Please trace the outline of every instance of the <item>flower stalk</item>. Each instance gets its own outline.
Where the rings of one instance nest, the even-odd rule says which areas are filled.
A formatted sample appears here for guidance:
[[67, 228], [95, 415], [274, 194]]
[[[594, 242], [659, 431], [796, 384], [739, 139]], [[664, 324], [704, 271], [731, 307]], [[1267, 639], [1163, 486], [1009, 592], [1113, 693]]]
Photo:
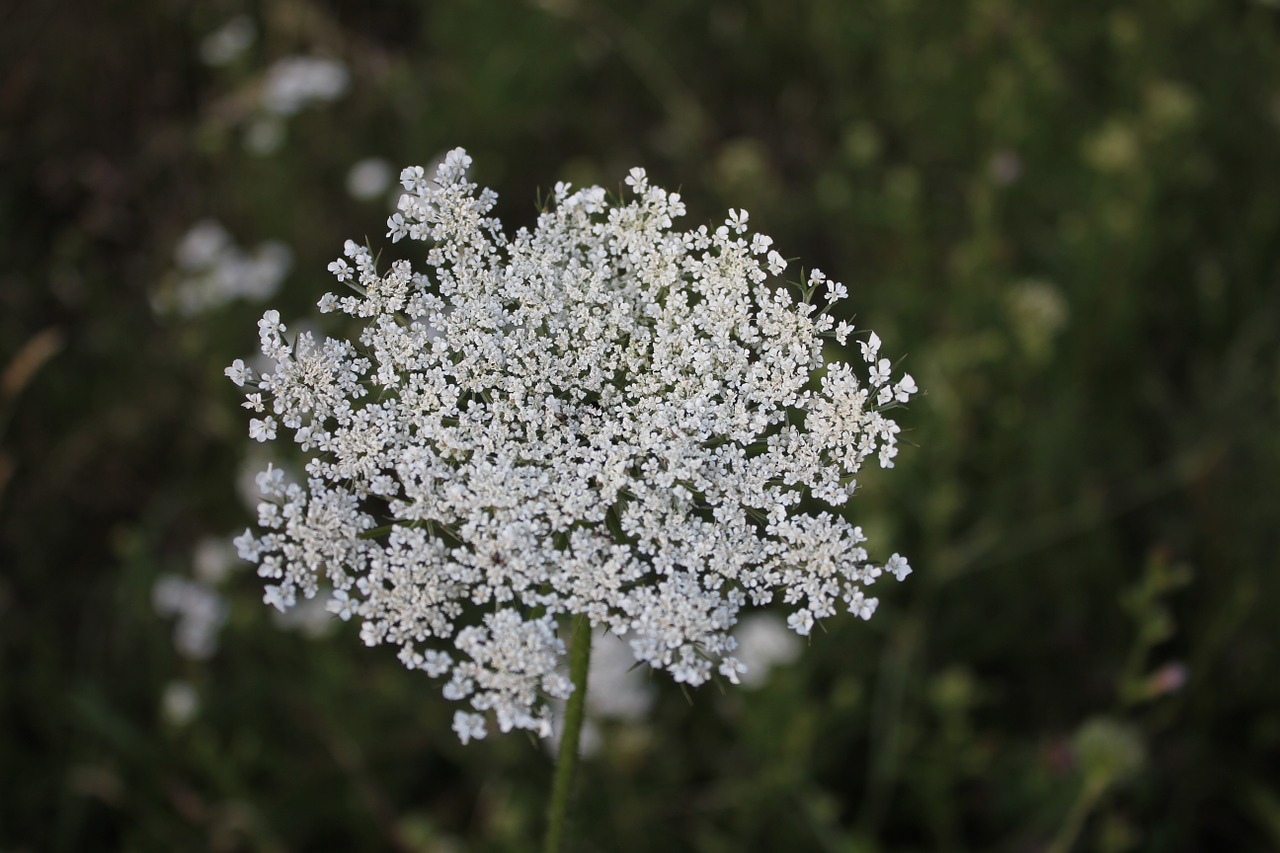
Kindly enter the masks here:
[[545, 853], [558, 853], [563, 849], [569, 810], [579, 756], [580, 735], [584, 718], [592, 635], [589, 619], [583, 615], [575, 618], [570, 650], [570, 674], [573, 690], [566, 703], [563, 728], [553, 783], [544, 848]]

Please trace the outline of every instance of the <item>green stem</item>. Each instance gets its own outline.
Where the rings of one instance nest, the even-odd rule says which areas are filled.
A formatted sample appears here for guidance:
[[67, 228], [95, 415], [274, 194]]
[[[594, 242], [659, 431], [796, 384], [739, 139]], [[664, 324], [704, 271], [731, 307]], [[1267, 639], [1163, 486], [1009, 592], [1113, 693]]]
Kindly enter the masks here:
[[574, 689], [566, 703], [564, 722], [548, 814], [548, 823], [544, 849], [545, 853], [559, 853], [563, 848], [568, 813], [579, 756], [579, 742], [584, 717], [592, 634], [589, 618], [585, 616], [577, 616], [572, 635], [570, 651], [570, 676]]
[[1098, 777], [1086, 778], [1078, 795], [1057, 835], [1046, 849], [1046, 853], [1069, 853], [1073, 848], [1087, 818], [1107, 788], [1106, 780]]

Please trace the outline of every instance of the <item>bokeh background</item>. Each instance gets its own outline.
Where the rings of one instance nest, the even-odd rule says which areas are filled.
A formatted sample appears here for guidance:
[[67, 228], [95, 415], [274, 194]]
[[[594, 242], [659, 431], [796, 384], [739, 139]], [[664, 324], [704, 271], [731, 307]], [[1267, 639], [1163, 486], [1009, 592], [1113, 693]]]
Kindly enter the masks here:
[[256, 346], [255, 320], [267, 306], [309, 323], [344, 238], [381, 245], [396, 173], [465, 145], [509, 226], [532, 223], [537, 197], [559, 179], [616, 187], [633, 164], [685, 195], [689, 227], [743, 206], [783, 252], [846, 282], [859, 327], [876, 329], [925, 392], [901, 417], [907, 440], [895, 471], [871, 474], [849, 510], [880, 547], [909, 554], [916, 573], [883, 591], [875, 620], [832, 619], [799, 650], [766, 615], [752, 625], [767, 680], [741, 689], [680, 691], [666, 681], [606, 671], [593, 716], [575, 829], [579, 849], [609, 851], [1280, 850], [1280, 489], [1280, 4], [1255, 0], [1140, 0], [1094, 5], [1056, 0], [709, 2], [234, 0], [8, 0], [0, 13], [0, 851], [525, 851], [538, 840], [551, 765], [546, 748], [519, 735], [459, 746], [438, 686], [320, 612], [275, 619], [226, 543], [252, 520], [244, 480], [262, 464], [224, 367]]

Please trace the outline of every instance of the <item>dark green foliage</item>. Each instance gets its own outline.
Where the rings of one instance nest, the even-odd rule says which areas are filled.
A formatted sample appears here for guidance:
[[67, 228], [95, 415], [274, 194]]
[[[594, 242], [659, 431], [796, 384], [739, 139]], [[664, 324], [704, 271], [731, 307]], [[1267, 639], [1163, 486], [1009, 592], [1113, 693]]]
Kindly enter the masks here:
[[[660, 699], [646, 723], [604, 723], [602, 749], [582, 765], [574, 835], [582, 850], [1259, 850], [1280, 848], [1279, 569], [1274, 536], [1280, 503], [1280, 7], [1262, 0], [1018, 4], [1006, 0], [767, 3], [354, 3], [343, 0], [16, 2], [0, 12], [0, 821], [0, 850], [532, 850], [541, 836], [551, 753], [520, 735], [459, 746], [436, 684], [359, 643], [352, 625], [318, 640], [276, 627], [247, 571], [222, 583], [231, 611], [216, 656], [201, 663], [180, 658], [151, 597], [161, 574], [188, 576], [198, 540], [232, 535], [251, 521], [235, 489], [249, 439], [223, 366], [253, 350], [259, 305], [237, 302], [190, 319], [152, 310], [173, 286], [172, 248], [194, 220], [213, 215], [245, 246], [279, 238], [294, 249], [294, 271], [270, 305], [303, 317], [332, 282], [323, 270], [349, 236], [385, 247], [382, 202], [353, 202], [342, 185], [353, 161], [379, 155], [399, 168], [466, 145], [508, 225], [532, 222], [537, 194], [561, 179], [618, 186], [632, 164], [685, 195], [691, 225], [744, 206], [782, 252], [848, 283], [859, 326], [878, 330], [925, 392], [901, 418], [908, 440], [892, 477], [871, 471], [850, 510], [880, 548], [909, 554], [915, 574], [884, 589], [875, 620], [830, 619], [796, 665], [775, 672], [765, 689], [682, 692], [659, 677]], [[347, 95], [289, 118], [281, 150], [258, 156], [242, 144], [255, 88], [270, 61], [296, 52], [338, 57], [353, 71]], [[198, 59], [201, 38], [242, 11], [260, 36], [233, 64], [211, 69]], [[159, 696], [176, 679], [196, 687], [200, 710], [185, 726], [164, 720]]]

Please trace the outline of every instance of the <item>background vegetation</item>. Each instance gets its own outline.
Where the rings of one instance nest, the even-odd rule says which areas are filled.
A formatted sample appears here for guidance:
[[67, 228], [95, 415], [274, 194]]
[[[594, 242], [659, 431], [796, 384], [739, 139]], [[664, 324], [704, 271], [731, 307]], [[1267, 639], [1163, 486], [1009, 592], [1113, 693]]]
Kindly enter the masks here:
[[[344, 0], [15, 0], [0, 15], [0, 850], [526, 850], [540, 833], [549, 754], [519, 735], [459, 747], [437, 684], [403, 670], [388, 649], [365, 650], [347, 625], [318, 638], [273, 621], [252, 573], [221, 568], [216, 547], [251, 519], [237, 488], [252, 448], [224, 365], [252, 350], [262, 302], [243, 298], [180, 309], [187, 277], [173, 252], [193, 224], [213, 217], [245, 251], [273, 239], [292, 249], [292, 270], [270, 301], [286, 318], [309, 316], [345, 237], [382, 239], [386, 196], [357, 201], [345, 189], [349, 168], [364, 157], [424, 166], [453, 145], [466, 145], [508, 224], [532, 221], [536, 192], [560, 178], [616, 186], [632, 164], [684, 192], [693, 224], [742, 206], [784, 252], [847, 282], [859, 325], [877, 329], [926, 392], [904, 415], [910, 441], [893, 476], [872, 477], [851, 510], [883, 546], [909, 554], [916, 574], [885, 592], [876, 620], [832, 619], [801, 657], [756, 690], [682, 692], [655, 678], [656, 702], [642, 721], [601, 724], [602, 745], [585, 764], [576, 835], [584, 851], [1241, 850], [1280, 848], [1280, 629], [1280, 498], [1280, 7], [1247, 0], [868, 2], [348, 2]], [[274, 61], [298, 55], [338, 59], [350, 74], [342, 95], [271, 119], [262, 105]], [[174, 643], [183, 620], [164, 604], [179, 578], [204, 589], [217, 650]], [[241, 14], [242, 51], [218, 50], [207, 39]]]

